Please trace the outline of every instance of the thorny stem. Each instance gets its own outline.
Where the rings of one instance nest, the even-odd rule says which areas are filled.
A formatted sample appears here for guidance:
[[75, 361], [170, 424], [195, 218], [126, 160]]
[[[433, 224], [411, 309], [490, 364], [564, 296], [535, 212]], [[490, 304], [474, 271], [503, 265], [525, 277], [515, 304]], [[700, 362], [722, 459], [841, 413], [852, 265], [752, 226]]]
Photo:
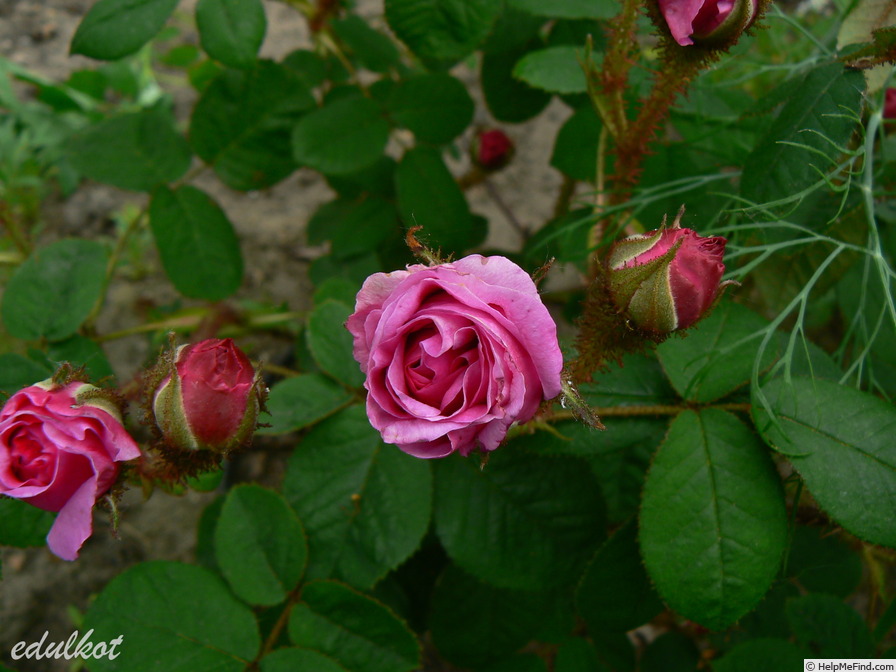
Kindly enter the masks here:
[[103, 290], [98, 297], [87, 318], [84, 323], [87, 330], [92, 331], [96, 320], [105, 302], [106, 293], [119, 260], [130, 237], [137, 229], [147, 215], [148, 211], [148, 203], [139, 212], [136, 216], [132, 218], [123, 232], [118, 238], [114, 249], [108, 260], [103, 287]]
[[0, 206], [0, 225], [5, 228], [10, 239], [21, 254], [23, 258], [28, 257], [31, 251], [31, 245], [21, 228], [18, 221], [8, 205], [4, 204]]
[[246, 672], [256, 672], [259, 668], [259, 663], [276, 645], [283, 631], [288, 623], [292, 609], [301, 599], [303, 584], [300, 583], [294, 590], [290, 592], [287, 602], [265, 641], [258, 655], [246, 669]]
[[[618, 406], [606, 407], [591, 407], [592, 412], [603, 418], [610, 417], [630, 417], [676, 415], [693, 407], [685, 404], [675, 405], [667, 405]], [[736, 412], [749, 412], [751, 407], [750, 403], [725, 403], [712, 405], [713, 408]], [[564, 420], [576, 418], [572, 410], [560, 410], [551, 414], [550, 420]]]

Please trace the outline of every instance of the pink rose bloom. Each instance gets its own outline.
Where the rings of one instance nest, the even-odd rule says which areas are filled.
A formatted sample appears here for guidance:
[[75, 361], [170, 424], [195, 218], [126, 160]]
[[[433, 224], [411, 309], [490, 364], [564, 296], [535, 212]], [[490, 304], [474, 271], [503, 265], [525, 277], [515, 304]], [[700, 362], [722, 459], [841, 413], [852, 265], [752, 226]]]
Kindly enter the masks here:
[[156, 390], [153, 400], [153, 412], [158, 426], [169, 445], [179, 448], [226, 451], [246, 443], [256, 429], [256, 421], [260, 406], [259, 395], [260, 383], [249, 359], [234, 343], [232, 339], [207, 339], [198, 343], [179, 347], [174, 354], [173, 360], [162, 364], [172, 368]]
[[658, 0], [660, 9], [673, 37], [679, 45], [685, 46], [692, 45], [697, 40], [715, 37], [723, 33], [731, 32], [733, 37], [748, 27], [756, 17], [758, 0]]
[[108, 491], [118, 476], [121, 462], [135, 459], [140, 456], [139, 448], [124, 428], [119, 410], [95, 387], [78, 381], [58, 387], [49, 380], [20, 390], [8, 400], [0, 412], [0, 493], [25, 501], [41, 509], [59, 513], [46, 539], [50, 550], [64, 560], [74, 560], [84, 542], [92, 533], [92, 509], [96, 501]]
[[725, 270], [723, 260], [726, 239], [722, 237], [701, 237], [693, 230], [679, 227], [675, 226], [629, 237], [617, 242], [607, 259], [611, 295], [617, 306], [626, 312], [635, 324], [643, 329], [662, 334], [689, 327], [702, 318], [715, 301], [725, 283], [720, 282]]
[[366, 280], [357, 297], [355, 312], [345, 325], [354, 336], [354, 355], [366, 377], [368, 417], [385, 441], [416, 457], [441, 458], [456, 451], [465, 456], [478, 447], [489, 452], [499, 447], [511, 424], [532, 419], [542, 401], [560, 394], [562, 359], [554, 323], [528, 274], [505, 257], [472, 255], [454, 262], [433, 266], [414, 265], [403, 271], [375, 274]]

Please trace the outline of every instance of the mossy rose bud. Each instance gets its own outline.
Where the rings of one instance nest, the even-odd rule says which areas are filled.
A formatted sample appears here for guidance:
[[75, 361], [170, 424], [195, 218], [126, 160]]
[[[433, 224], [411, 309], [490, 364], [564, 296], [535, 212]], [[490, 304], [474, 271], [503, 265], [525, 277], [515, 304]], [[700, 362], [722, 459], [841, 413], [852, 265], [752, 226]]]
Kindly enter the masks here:
[[659, 8], [674, 40], [681, 46], [697, 45], [726, 47], [735, 43], [737, 39], [754, 21], [758, 12], [758, 0], [658, 0]]
[[512, 158], [515, 148], [512, 140], [500, 129], [483, 130], [476, 133], [471, 144], [471, 157], [475, 165], [484, 170], [489, 171], [499, 170], [508, 164]]
[[246, 355], [229, 339], [207, 339], [195, 344], [180, 346], [160, 364], [164, 377], [156, 388], [152, 400], [152, 411], [155, 422], [168, 447], [193, 450], [205, 449], [217, 452], [225, 452], [247, 443], [256, 429], [257, 419], [262, 400], [260, 396], [263, 385]]
[[704, 316], [714, 303], [725, 283], [720, 282], [724, 271], [723, 257], [726, 239], [721, 237], [701, 237], [692, 229], [680, 228], [678, 217], [673, 226], [626, 238], [616, 243], [607, 258], [607, 272], [610, 295], [615, 305], [636, 327], [653, 334], [662, 335], [691, 326]]

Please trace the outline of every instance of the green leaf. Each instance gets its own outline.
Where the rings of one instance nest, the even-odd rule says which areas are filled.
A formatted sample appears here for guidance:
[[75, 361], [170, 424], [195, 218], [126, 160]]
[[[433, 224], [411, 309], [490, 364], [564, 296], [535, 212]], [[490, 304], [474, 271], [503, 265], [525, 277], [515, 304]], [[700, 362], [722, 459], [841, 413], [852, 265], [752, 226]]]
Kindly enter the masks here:
[[290, 146], [292, 128], [303, 113], [315, 106], [315, 99], [293, 72], [285, 66], [263, 60], [248, 70], [225, 70], [206, 87], [194, 109], [190, 126], [190, 141], [197, 155], [214, 168], [218, 176], [230, 187], [241, 190], [260, 189], [274, 185], [297, 168]]
[[513, 76], [535, 88], [558, 94], [582, 93], [587, 91], [585, 75], [579, 61], [579, 51], [576, 47], [563, 45], [543, 49], [531, 52], [522, 58], [513, 69]]
[[769, 415], [754, 390], [752, 409], [754, 423], [767, 443], [788, 457], [821, 507], [846, 530], [867, 541], [896, 548], [896, 529], [893, 525], [891, 512], [896, 510], [896, 446], [891, 439], [896, 423], [896, 410], [892, 405], [864, 392], [827, 381], [795, 378], [788, 382], [780, 378], [761, 387], [774, 415]]
[[55, 519], [55, 514], [38, 508], [20, 500], [4, 496], [0, 498], [0, 545], [23, 548], [33, 546], [43, 546], [46, 542], [46, 537]]
[[768, 589], [777, 572], [787, 539], [786, 511], [781, 483], [773, 464], [757, 437], [734, 415], [711, 407], [700, 412], [684, 411], [672, 423], [668, 435], [656, 455], [645, 482], [640, 520], [640, 542], [645, 565], [658, 591], [669, 606], [685, 617], [712, 629], [724, 629], [753, 608]]
[[[657, 354], [672, 384], [681, 396], [690, 401], [706, 403], [724, 397], [747, 383], [752, 375], [753, 366], [763, 335], [761, 331], [769, 325], [765, 319], [739, 304], [724, 300], [711, 314], [688, 332], [687, 338], [669, 338], [657, 348]], [[760, 365], [761, 371], [771, 364], [775, 356], [775, 348], [767, 347]]]
[[599, 140], [602, 123], [592, 105], [588, 104], [581, 107], [565, 122], [558, 132], [550, 162], [551, 165], [573, 179], [591, 182], [595, 180]]
[[99, 0], [90, 9], [79, 24], [71, 43], [70, 54], [79, 54], [101, 60], [115, 60], [134, 53], [158, 33], [178, 3], [178, 0]]
[[592, 631], [629, 631], [649, 621], [664, 608], [652, 585], [642, 564], [637, 542], [637, 525], [632, 518], [610, 538], [597, 552], [581, 580], [576, 593], [577, 610]]
[[796, 579], [805, 591], [829, 593], [841, 598], [848, 597], [858, 586], [863, 576], [863, 566], [860, 556], [841, 538], [822, 528], [798, 526], [793, 530], [793, 540], [787, 563], [786, 575]]
[[362, 253], [374, 250], [390, 236], [400, 231], [398, 213], [392, 201], [379, 197], [364, 197], [360, 198], [338, 198], [322, 205], [312, 217], [307, 226], [307, 235], [309, 244], [320, 244], [326, 241], [331, 241], [332, 256], [336, 259], [345, 260]]
[[693, 640], [680, 632], [671, 631], [662, 634], [651, 642], [644, 651], [641, 658], [640, 672], [697, 672], [700, 661], [700, 653]]
[[202, 47], [211, 57], [226, 65], [236, 68], [250, 68], [255, 62], [257, 53], [263, 41], [267, 26], [265, 10], [260, 0], [200, 0], [196, 6], [196, 21]]
[[331, 22], [330, 25], [334, 32], [348, 48], [351, 54], [366, 68], [374, 72], [385, 73], [400, 63], [400, 54], [392, 40], [369, 25], [364, 19], [356, 15], [352, 14]]
[[373, 599], [337, 582], [329, 581], [318, 581], [305, 585], [302, 594], [302, 601], [291, 612], [288, 628], [290, 639], [300, 647], [317, 651], [335, 660], [350, 672], [410, 672], [420, 665], [420, 652], [417, 640], [404, 624], [385, 606]]
[[520, 649], [535, 636], [548, 604], [547, 595], [538, 593], [506, 590], [484, 584], [450, 564], [442, 574], [437, 583], [431, 599], [431, 614], [429, 622], [433, 643], [444, 658], [459, 666], [477, 668], [505, 657]]
[[84, 366], [89, 377], [95, 383], [101, 383], [110, 379], [114, 376], [114, 372], [101, 345], [95, 341], [79, 334], [75, 334], [66, 340], [50, 344], [47, 351], [47, 357], [50, 361], [59, 363], [68, 362], [77, 367]]
[[414, 53], [430, 66], [448, 67], [472, 53], [485, 39], [502, 9], [502, 0], [385, 0], [385, 15], [390, 28]]
[[355, 172], [375, 163], [383, 153], [389, 137], [390, 128], [379, 107], [373, 100], [357, 95], [352, 95], [327, 103], [321, 108], [311, 112], [298, 121], [292, 132], [292, 149], [294, 157], [300, 164], [308, 166], [325, 174], [343, 174]]
[[242, 283], [243, 265], [239, 243], [231, 223], [215, 201], [202, 191], [188, 184], [173, 190], [164, 187], [155, 192], [149, 207], [150, 224], [165, 271], [177, 290], [185, 296], [210, 300], [221, 300], [234, 293]]
[[122, 114], [89, 126], [72, 136], [65, 146], [66, 157], [76, 171], [91, 179], [125, 189], [136, 191], [150, 191], [158, 185], [173, 181], [184, 175], [191, 163], [191, 151], [186, 141], [176, 130], [170, 114], [157, 106], [139, 112]]
[[581, 423], [571, 421], [554, 424], [557, 434], [541, 432], [519, 437], [513, 443], [533, 452], [558, 455], [572, 455], [586, 459], [599, 483], [606, 504], [608, 521], [613, 525], [621, 524], [638, 511], [642, 487], [649, 462], [655, 448], [663, 441], [669, 422], [660, 418], [639, 417], [622, 419], [616, 417], [608, 422], [608, 432], [599, 432]]
[[[741, 184], [741, 192], [744, 198], [757, 203], [768, 203], [797, 193], [817, 182], [834, 167], [840, 156], [838, 147], [844, 147], [860, 123], [864, 80], [861, 71], [846, 69], [841, 63], [827, 63], [810, 70], [800, 81], [790, 86], [788, 99], [766, 134], [759, 141], [745, 162]], [[805, 147], [798, 147], [786, 143], [797, 143]]]
[[289, 647], [277, 649], [261, 660], [260, 667], [262, 672], [349, 672], [346, 668], [333, 659], [315, 651]]
[[290, 458], [283, 486], [284, 495], [299, 515], [309, 536], [310, 561], [307, 573], [310, 578], [335, 576], [361, 588], [368, 588], [411, 555], [419, 545], [429, 524], [432, 502], [432, 479], [428, 462], [408, 456], [393, 446], [383, 444], [377, 432], [371, 428], [362, 406], [355, 405], [314, 426]]
[[225, 495], [219, 495], [208, 504], [202, 511], [197, 527], [196, 560], [199, 565], [217, 574], [221, 573], [217, 561], [214, 545], [214, 539], [218, 521], [226, 499]]
[[677, 398], [656, 357], [635, 353], [624, 356], [620, 364], [611, 366], [607, 371], [594, 374], [595, 383], [585, 383], [579, 386], [579, 390], [587, 402], [593, 406], [629, 406], [666, 405], [675, 403]]
[[550, 103], [552, 96], [546, 92], [532, 87], [512, 77], [513, 68], [519, 59], [529, 51], [524, 48], [511, 51], [486, 52], [482, 56], [480, 79], [484, 97], [489, 110], [496, 120], [511, 123], [518, 123], [526, 121], [538, 115]]
[[4, 324], [10, 335], [25, 340], [62, 340], [74, 334], [104, 293], [107, 256], [105, 246], [95, 241], [80, 239], [64, 239], [34, 251], [14, 272], [4, 291], [1, 313]]
[[11, 395], [22, 388], [50, 377], [54, 370], [42, 363], [36, 362], [16, 353], [2, 353], [0, 357], [0, 394]]
[[281, 381], [272, 387], [266, 405], [270, 415], [269, 426], [260, 428], [257, 433], [264, 435], [277, 435], [299, 430], [324, 418], [336, 411], [351, 400], [350, 393], [328, 378], [319, 374], [304, 374]]
[[589, 257], [588, 233], [594, 221], [593, 208], [577, 208], [549, 221], [535, 232], [525, 245], [524, 252], [527, 267], [537, 267], [553, 257], [562, 263], [574, 263], [584, 269]]
[[101, 672], [125, 669], [135, 672], [145, 672], [182, 669], [184, 661], [188, 660], [190, 669], [199, 672], [242, 672], [256, 656], [261, 644], [257, 623], [250, 609], [233, 597], [222, 580], [201, 567], [173, 562], [155, 561], [136, 565], [125, 570], [107, 585], [86, 614], [83, 630], [94, 629], [92, 641], [109, 641], [122, 636], [122, 644], [116, 651], [121, 654], [114, 659], [100, 658], [90, 661], [91, 671]]
[[473, 119], [474, 104], [464, 84], [456, 78], [446, 73], [429, 73], [402, 80], [392, 89], [388, 104], [392, 117], [397, 124], [412, 131], [419, 142], [436, 144], [446, 144], [463, 132]]
[[474, 244], [476, 236], [474, 221], [463, 193], [436, 150], [425, 148], [415, 148], [405, 153], [398, 166], [396, 173], [396, 189], [400, 214], [407, 227], [423, 226], [424, 242], [435, 248], [459, 254]]
[[307, 329], [308, 346], [315, 361], [321, 369], [333, 376], [336, 380], [355, 387], [360, 387], [364, 381], [364, 375], [352, 354], [353, 342], [352, 336], [344, 327], [346, 321], [353, 311], [351, 307], [333, 300], [326, 300], [315, 308], [308, 318]]
[[532, 14], [551, 18], [580, 19], [590, 18], [599, 19], [606, 19], [613, 18], [618, 11], [618, 6], [611, 0], [557, 0], [546, 4], [543, 0], [507, 0], [510, 7]]
[[223, 575], [237, 595], [249, 604], [260, 605], [273, 605], [282, 602], [301, 579], [307, 561], [308, 551], [303, 528], [295, 513], [278, 493], [256, 485], [242, 485], [230, 491], [220, 513], [214, 539], [217, 563]]
[[605, 512], [598, 485], [588, 470], [575, 458], [533, 455], [506, 447], [491, 454], [485, 469], [480, 469], [478, 460], [453, 456], [437, 461], [435, 476], [435, 529], [448, 554], [460, 567], [494, 586], [512, 589], [541, 590], [573, 582], [605, 536]]
[[869, 629], [858, 613], [852, 608], [831, 595], [817, 594], [807, 594], [789, 601], [786, 607], [786, 613], [797, 642], [811, 650], [816, 658], [871, 658], [874, 654], [874, 646]]
[[601, 663], [594, 648], [587, 640], [577, 637], [568, 639], [559, 646], [554, 662], [554, 672], [609, 672], [608, 668]]
[[790, 672], [803, 669], [804, 659], [812, 657], [811, 652], [784, 639], [768, 638], [760, 638], [741, 643], [734, 647], [721, 658], [713, 662], [713, 672], [755, 672], [757, 665], [757, 661], [762, 661], [762, 667], [767, 672]]

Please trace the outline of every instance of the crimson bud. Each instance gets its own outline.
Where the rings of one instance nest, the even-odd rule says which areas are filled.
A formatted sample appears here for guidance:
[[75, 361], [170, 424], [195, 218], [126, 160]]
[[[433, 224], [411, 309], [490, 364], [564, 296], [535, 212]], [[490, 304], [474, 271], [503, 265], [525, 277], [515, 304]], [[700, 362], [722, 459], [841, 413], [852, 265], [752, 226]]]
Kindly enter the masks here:
[[628, 317], [634, 325], [645, 331], [660, 335], [687, 328], [703, 317], [712, 306], [726, 283], [720, 282], [725, 269], [723, 262], [724, 249], [727, 241], [722, 237], [700, 237], [694, 230], [679, 227], [683, 207], [671, 228], [663, 226], [658, 230], [628, 237], [616, 243], [606, 260], [609, 290], [616, 307]]
[[165, 376], [156, 388], [152, 398], [152, 410], [155, 422], [165, 441], [171, 447], [185, 449], [206, 449], [218, 452], [226, 452], [248, 442], [255, 430], [264, 387], [246, 355], [229, 339], [208, 339], [194, 344], [181, 346], [159, 364], [167, 370]]

